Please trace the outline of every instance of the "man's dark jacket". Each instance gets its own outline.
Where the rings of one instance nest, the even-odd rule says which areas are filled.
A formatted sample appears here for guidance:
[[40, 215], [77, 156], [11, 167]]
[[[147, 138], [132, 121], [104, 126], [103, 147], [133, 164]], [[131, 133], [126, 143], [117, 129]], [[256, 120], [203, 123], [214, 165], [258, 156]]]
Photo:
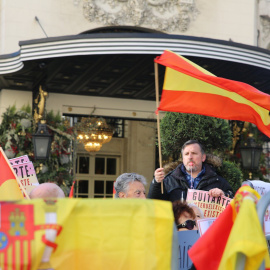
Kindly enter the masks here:
[[[174, 170], [168, 173], [165, 177], [163, 181], [163, 187], [164, 191], [162, 195], [161, 190], [161, 183], [157, 183], [154, 178], [151, 183], [148, 195], [148, 198], [155, 199], [167, 200], [172, 202], [183, 198], [185, 200], [187, 195], [188, 183], [181, 169], [182, 164], [179, 164]], [[231, 198], [233, 197], [233, 192], [231, 187], [229, 183], [223, 178], [217, 174], [211, 165], [204, 163], [205, 169], [205, 173], [199, 183], [196, 189], [199, 190], [209, 191], [210, 189], [217, 188], [221, 189], [225, 195]]]

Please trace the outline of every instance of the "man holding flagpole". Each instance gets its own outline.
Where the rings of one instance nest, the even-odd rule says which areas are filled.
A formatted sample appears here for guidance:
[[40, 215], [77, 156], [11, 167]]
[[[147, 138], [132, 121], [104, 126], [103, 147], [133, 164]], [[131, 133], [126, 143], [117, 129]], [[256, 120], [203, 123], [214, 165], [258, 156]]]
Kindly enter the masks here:
[[[155, 58], [155, 76], [157, 112], [157, 126], [158, 134], [160, 167], [162, 167], [161, 145], [159, 121], [159, 111], [166, 111], [204, 115], [214, 117], [230, 120], [246, 121], [255, 124], [259, 130], [270, 138], [270, 96], [247, 84], [216, 76], [188, 59], [169, 50], [165, 50], [163, 54]], [[163, 168], [157, 169], [149, 191], [148, 197], [151, 198], [169, 200], [173, 201], [186, 198], [187, 189], [191, 188], [201, 190], [209, 191], [212, 196], [217, 197], [221, 195], [232, 197], [232, 189], [226, 180], [216, 174], [216, 172], [205, 161], [206, 157], [202, 147], [198, 142], [192, 142], [188, 147], [186, 143], [182, 148], [183, 162], [177, 168], [165, 176]], [[161, 98], [159, 103], [158, 68], [158, 64], [165, 66], [166, 68]]]
[[[231, 187], [227, 181], [216, 173], [212, 166], [206, 163], [205, 164], [206, 156], [203, 145], [196, 140], [188, 140], [182, 147], [181, 153], [183, 159], [183, 163], [179, 164], [176, 168], [165, 176], [163, 167], [156, 169], [153, 180], [151, 183], [148, 195], [148, 198], [155, 199], [159, 199], [171, 201], [182, 200], [186, 199], [188, 189], [195, 189], [209, 191], [209, 195], [215, 197], [224, 196], [233, 197], [233, 192]], [[164, 192], [161, 192], [161, 183], [163, 180]]]

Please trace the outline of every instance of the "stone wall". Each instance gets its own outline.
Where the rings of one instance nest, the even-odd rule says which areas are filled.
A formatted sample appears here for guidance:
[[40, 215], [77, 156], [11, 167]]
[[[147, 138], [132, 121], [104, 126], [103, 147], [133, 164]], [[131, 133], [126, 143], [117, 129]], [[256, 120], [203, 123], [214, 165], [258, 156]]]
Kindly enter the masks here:
[[[163, 32], [170, 34], [179, 34], [233, 41], [251, 45], [256, 45], [257, 39], [257, 2], [253, 0], [181, 0], [177, 1], [157, 0], [59, 0], [14, 0], [10, 1], [6, 0], [0, 0], [1, 23], [0, 34], [0, 54], [7, 54], [19, 50], [19, 41], [43, 38], [47, 36], [50, 37], [70, 35], [75, 35], [95, 28], [107, 26], [131, 26], [142, 27]], [[269, 3], [268, 0], [263, 1]]]

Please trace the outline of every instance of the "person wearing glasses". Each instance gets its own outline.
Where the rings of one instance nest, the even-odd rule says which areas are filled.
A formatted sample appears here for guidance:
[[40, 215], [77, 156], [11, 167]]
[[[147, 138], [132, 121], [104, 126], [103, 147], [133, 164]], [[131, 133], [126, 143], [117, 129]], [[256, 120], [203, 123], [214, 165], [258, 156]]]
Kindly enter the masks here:
[[[194, 189], [208, 191], [210, 196], [217, 197], [224, 195], [233, 198], [233, 192], [229, 183], [223, 178], [217, 174], [212, 166], [206, 162], [206, 156], [203, 145], [196, 140], [188, 140], [182, 147], [181, 151], [183, 162], [178, 165], [175, 169], [170, 171], [165, 177], [164, 168], [159, 168], [155, 171], [153, 180], [151, 183], [148, 195], [148, 198], [155, 199], [167, 200], [172, 202], [178, 200], [185, 200], [186, 198], [188, 189]], [[161, 192], [161, 182], [163, 182], [164, 193]]]
[[174, 202], [173, 203], [173, 209], [174, 217], [176, 225], [178, 231], [191, 230], [197, 230], [196, 215], [194, 211], [186, 202], [182, 202], [179, 200]]
[[141, 175], [134, 173], [122, 173], [116, 180], [114, 184], [115, 192], [116, 190], [115, 198], [135, 198], [146, 199], [146, 193], [145, 189], [146, 183], [146, 179]]

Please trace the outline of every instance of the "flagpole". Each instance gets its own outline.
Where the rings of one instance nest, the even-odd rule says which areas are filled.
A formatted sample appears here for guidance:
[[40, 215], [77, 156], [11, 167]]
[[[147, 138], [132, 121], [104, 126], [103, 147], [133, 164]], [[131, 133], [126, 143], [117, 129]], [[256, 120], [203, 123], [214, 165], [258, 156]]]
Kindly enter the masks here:
[[25, 189], [19, 180], [16, 173], [15, 172], [9, 161], [6, 156], [6, 155], [3, 150], [1, 146], [0, 149], [0, 150], [7, 163], [14, 175], [19, 186], [24, 194], [26, 198], [30, 200], [30, 198]]
[[[161, 146], [160, 129], [160, 124], [159, 111], [157, 110], [157, 122], [158, 140], [159, 158], [159, 165], [161, 169], [162, 167], [162, 159]], [[159, 90], [158, 73], [158, 65], [155, 61], [154, 65], [155, 75], [155, 80], [156, 98], [156, 107], [158, 110], [159, 104]], [[163, 179], [161, 182], [161, 192], [163, 195]]]

